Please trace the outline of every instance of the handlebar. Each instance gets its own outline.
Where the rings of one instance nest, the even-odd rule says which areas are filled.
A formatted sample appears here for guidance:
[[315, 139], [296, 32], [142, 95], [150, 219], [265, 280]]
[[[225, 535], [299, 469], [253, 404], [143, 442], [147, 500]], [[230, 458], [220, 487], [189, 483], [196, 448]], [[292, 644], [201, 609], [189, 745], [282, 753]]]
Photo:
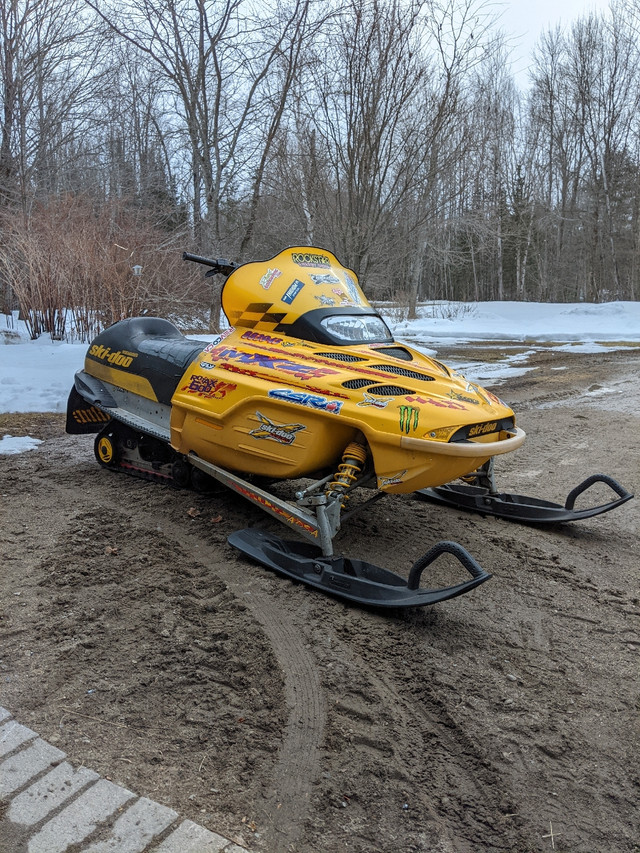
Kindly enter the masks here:
[[205, 273], [206, 277], [218, 274], [228, 276], [240, 265], [222, 258], [218, 259], [211, 259], [187, 252], [183, 252], [183, 260], [199, 263], [211, 267], [211, 269]]

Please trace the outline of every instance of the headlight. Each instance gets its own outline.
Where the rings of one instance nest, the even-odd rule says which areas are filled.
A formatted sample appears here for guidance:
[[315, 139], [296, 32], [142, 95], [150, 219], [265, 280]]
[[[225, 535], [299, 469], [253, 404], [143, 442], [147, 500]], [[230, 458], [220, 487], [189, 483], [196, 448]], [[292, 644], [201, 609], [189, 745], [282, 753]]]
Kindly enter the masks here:
[[387, 326], [380, 317], [369, 315], [361, 316], [340, 315], [325, 317], [320, 323], [332, 338], [343, 342], [356, 343], [367, 343], [387, 341], [393, 340], [391, 334]]

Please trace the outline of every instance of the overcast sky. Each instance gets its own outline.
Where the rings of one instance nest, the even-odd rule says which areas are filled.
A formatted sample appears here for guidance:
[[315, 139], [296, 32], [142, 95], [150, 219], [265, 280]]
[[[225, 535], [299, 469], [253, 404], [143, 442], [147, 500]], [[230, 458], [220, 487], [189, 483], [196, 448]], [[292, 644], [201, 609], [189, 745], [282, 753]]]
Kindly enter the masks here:
[[526, 85], [526, 71], [534, 45], [543, 31], [558, 24], [565, 28], [573, 21], [593, 11], [605, 11], [609, 5], [609, 0], [501, 0], [497, 0], [494, 7], [497, 12], [504, 11], [499, 20], [499, 25], [510, 37], [513, 48], [512, 54], [513, 70], [520, 85]]

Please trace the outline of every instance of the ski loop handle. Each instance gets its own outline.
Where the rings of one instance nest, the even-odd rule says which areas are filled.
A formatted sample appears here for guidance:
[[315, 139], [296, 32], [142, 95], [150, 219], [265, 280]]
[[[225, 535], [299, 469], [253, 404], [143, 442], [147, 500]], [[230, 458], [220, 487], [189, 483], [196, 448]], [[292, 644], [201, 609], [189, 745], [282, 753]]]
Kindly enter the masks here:
[[409, 590], [415, 590], [419, 588], [422, 572], [440, 556], [444, 553], [448, 553], [455, 557], [467, 570], [475, 580], [491, 577], [460, 544], [452, 541], [441, 541], [435, 545], [413, 565], [410, 571], [407, 585]]
[[571, 510], [574, 508], [575, 501], [577, 497], [597, 482], [601, 482], [608, 486], [621, 498], [627, 498], [630, 494], [624, 487], [613, 478], [607, 475], [601, 474], [596, 474], [589, 477], [571, 491], [566, 498], [565, 508]]

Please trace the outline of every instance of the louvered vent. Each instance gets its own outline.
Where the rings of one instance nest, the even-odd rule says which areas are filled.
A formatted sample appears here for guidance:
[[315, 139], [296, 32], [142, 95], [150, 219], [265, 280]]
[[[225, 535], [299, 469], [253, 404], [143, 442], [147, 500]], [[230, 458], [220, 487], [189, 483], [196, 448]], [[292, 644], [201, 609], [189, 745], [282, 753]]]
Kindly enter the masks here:
[[315, 355], [320, 357], [332, 359], [344, 362], [357, 362], [365, 360], [363, 357], [357, 357], [353, 355], [346, 353], [325, 352], [323, 353], [315, 353]]
[[381, 365], [377, 364], [375, 365], [371, 365], [371, 368], [377, 370], [421, 381], [433, 381], [433, 377], [426, 374], [418, 373], [399, 366], [391, 365]]
[[410, 395], [416, 393], [410, 389], [392, 385], [377, 385], [368, 388], [367, 393], [371, 395], [380, 396], [399, 396]]
[[357, 390], [367, 386], [371, 384], [372, 380], [370, 379], [351, 379], [353, 380], [348, 380], [342, 383], [342, 386], [351, 390]]
[[381, 347], [376, 349], [376, 353], [380, 353], [406, 361], [412, 361], [413, 357], [410, 352], [403, 348], [399, 347]]

